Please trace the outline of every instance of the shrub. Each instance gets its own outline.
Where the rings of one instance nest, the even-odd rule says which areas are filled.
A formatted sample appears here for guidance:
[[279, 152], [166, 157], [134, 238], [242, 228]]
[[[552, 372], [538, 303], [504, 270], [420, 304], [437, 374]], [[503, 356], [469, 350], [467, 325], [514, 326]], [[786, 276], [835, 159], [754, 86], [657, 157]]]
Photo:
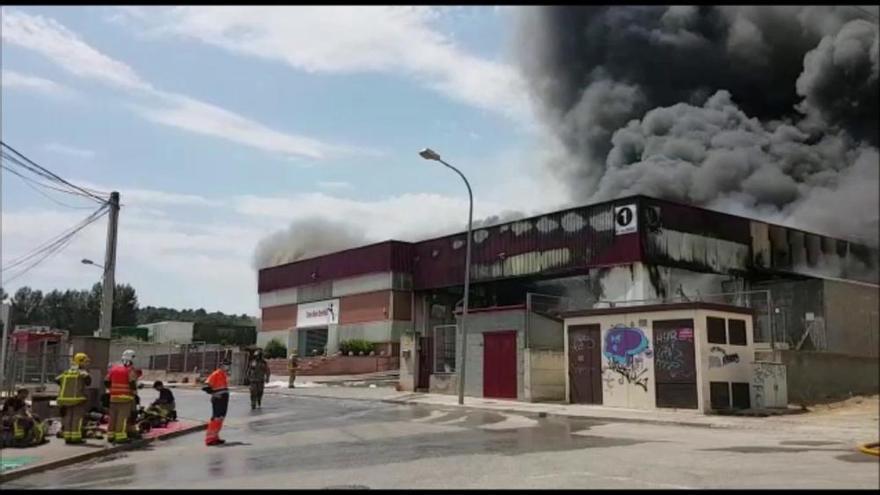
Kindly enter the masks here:
[[286, 346], [276, 339], [273, 339], [265, 345], [264, 355], [267, 359], [276, 358], [287, 358], [287, 350]]
[[340, 342], [340, 350], [345, 356], [350, 352], [354, 353], [354, 355], [358, 355], [362, 353], [366, 355], [374, 351], [376, 347], [375, 343], [360, 339], [352, 339], [352, 340]]

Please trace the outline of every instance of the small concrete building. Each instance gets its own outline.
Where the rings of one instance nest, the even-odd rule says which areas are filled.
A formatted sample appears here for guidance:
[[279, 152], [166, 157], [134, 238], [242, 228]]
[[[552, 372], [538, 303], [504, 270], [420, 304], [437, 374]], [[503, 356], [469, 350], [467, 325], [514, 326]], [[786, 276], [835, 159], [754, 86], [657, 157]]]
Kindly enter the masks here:
[[[695, 409], [701, 412], [787, 405], [787, 398], [764, 397], [764, 383], [755, 388], [755, 366], [770, 370], [773, 363], [756, 364], [753, 327], [753, 309], [702, 302], [672, 304], [613, 307], [571, 312], [564, 315], [566, 401], [572, 403], [596, 404], [633, 409], [671, 408], [678, 409]], [[784, 365], [778, 364], [783, 369], [782, 382], [784, 387]]]
[[184, 344], [193, 342], [194, 322], [172, 321], [164, 321], [141, 325], [139, 326], [147, 328], [148, 338], [150, 342], [157, 343], [169, 343]]

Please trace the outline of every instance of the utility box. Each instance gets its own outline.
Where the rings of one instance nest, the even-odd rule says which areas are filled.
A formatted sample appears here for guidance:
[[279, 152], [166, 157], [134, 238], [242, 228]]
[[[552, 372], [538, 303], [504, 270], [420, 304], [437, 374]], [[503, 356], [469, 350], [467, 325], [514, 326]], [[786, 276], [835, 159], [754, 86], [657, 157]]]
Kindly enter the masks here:
[[774, 362], [765, 362], [757, 361], [753, 363], [753, 371], [751, 387], [752, 400], [753, 407], [757, 409], [788, 408], [787, 378], [786, 368], [785, 364]]
[[71, 338], [71, 357], [77, 353], [82, 352], [89, 356], [90, 364], [85, 368], [91, 378], [91, 384], [86, 391], [87, 400], [90, 408], [99, 406], [100, 397], [104, 388], [103, 380], [107, 373], [110, 362], [110, 357], [109, 353], [110, 345], [110, 339], [101, 337], [83, 336], [77, 336]]

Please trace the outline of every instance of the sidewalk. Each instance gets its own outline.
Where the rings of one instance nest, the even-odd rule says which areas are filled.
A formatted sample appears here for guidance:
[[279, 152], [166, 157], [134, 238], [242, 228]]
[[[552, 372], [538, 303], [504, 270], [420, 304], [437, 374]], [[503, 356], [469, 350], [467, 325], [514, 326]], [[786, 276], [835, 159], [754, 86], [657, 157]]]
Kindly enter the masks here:
[[204, 430], [207, 423], [183, 419], [178, 422], [170, 424], [169, 428], [155, 429], [146, 434], [144, 438], [124, 445], [113, 445], [104, 440], [89, 439], [84, 445], [66, 445], [63, 440], [53, 437], [45, 444], [35, 447], [19, 449], [9, 448], [3, 449], [0, 458], [0, 484], [24, 476], [96, 458], [110, 455], [123, 451], [141, 447], [157, 440], [165, 440], [196, 431]]

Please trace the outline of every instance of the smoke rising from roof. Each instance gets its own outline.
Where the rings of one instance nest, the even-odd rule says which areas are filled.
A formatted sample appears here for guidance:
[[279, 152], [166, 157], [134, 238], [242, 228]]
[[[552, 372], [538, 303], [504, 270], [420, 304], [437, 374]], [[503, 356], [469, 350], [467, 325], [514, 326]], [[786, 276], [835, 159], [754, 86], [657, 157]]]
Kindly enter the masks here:
[[254, 268], [259, 269], [293, 262], [301, 259], [313, 257], [366, 244], [370, 242], [364, 231], [356, 226], [340, 222], [318, 218], [307, 218], [292, 222], [286, 229], [274, 233], [261, 240], [256, 246], [253, 262]]
[[877, 244], [878, 214], [878, 29], [857, 10], [846, 6], [675, 6], [548, 6], [527, 9], [520, 21], [518, 50], [521, 66], [543, 118], [568, 152], [547, 167], [569, 186], [572, 202], [583, 203], [640, 193], [717, 208]]

